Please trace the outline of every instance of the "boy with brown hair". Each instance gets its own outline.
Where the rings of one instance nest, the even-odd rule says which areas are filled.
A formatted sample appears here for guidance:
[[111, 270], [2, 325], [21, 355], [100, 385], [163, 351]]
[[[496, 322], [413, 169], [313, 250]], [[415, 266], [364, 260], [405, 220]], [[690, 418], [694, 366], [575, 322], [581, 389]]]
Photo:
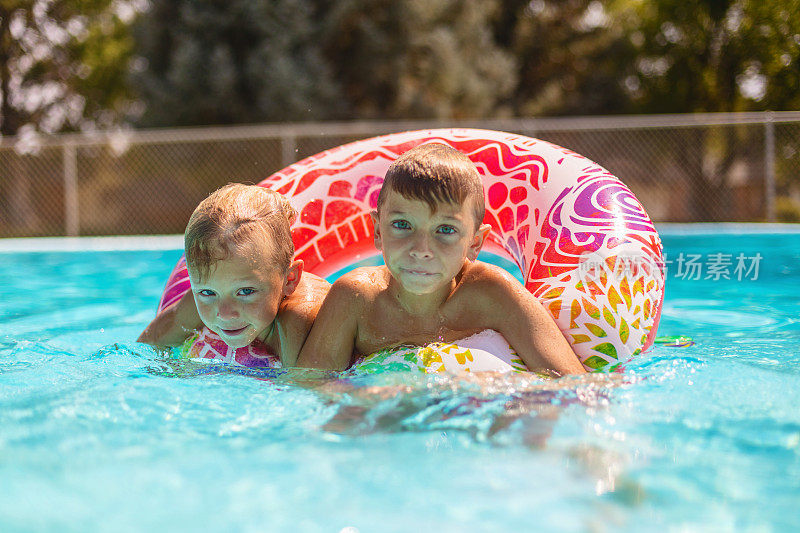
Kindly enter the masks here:
[[357, 357], [367, 356], [385, 348], [405, 344], [424, 345], [436, 341], [453, 342], [489, 329], [499, 332], [532, 371], [577, 374], [585, 372], [577, 357], [543, 306], [510, 274], [499, 267], [475, 261], [490, 228], [482, 222], [484, 215], [484, 197], [481, 179], [474, 164], [465, 155], [445, 144], [425, 144], [406, 152], [389, 167], [373, 214], [375, 246], [383, 253], [385, 266], [360, 268], [347, 273], [333, 284], [297, 361], [298, 366], [340, 370], [346, 369]]
[[141, 334], [138, 341], [159, 346], [178, 346], [204, 326], [233, 349], [256, 344], [262, 352], [280, 357], [283, 366], [293, 365], [330, 285], [318, 276], [303, 272], [303, 261], [293, 260], [294, 251], [290, 226], [297, 214], [285, 198], [276, 192], [259, 186], [238, 184], [230, 184], [217, 190], [199, 204], [191, 216], [184, 235], [185, 253], [191, 288], [179, 301], [159, 314]]

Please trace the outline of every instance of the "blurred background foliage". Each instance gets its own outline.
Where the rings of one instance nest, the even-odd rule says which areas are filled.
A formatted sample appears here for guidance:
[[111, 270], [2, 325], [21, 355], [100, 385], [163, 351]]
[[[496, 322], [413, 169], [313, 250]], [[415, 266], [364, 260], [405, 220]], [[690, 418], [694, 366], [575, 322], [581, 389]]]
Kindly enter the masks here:
[[783, 110], [800, 109], [800, 0], [765, 2], [759, 0], [43, 0], [0, 0], [0, 134], [13, 135], [30, 131], [52, 132], [105, 129], [126, 123], [135, 127], [178, 126], [318, 120], [388, 119], [450, 119], [603, 114]]
[[[41, 133], [284, 122], [420, 119], [452, 120], [521, 117], [800, 110], [800, 0], [395, 0], [0, 0], [0, 136], [13, 136], [16, 153], [25, 155], [26, 140]], [[741, 172], [758, 177], [763, 171], [764, 128], [735, 127], [683, 128], [673, 142], [652, 144], [652, 160], [674, 161], [689, 184], [688, 207], [695, 220], [724, 220], [730, 216], [730, 176]], [[800, 138], [777, 127], [778, 212], [782, 221], [800, 218]], [[0, 205], [13, 206], [11, 226], [25, 228], [34, 225], [33, 175], [22, 158], [10, 158], [0, 173]], [[200, 155], [195, 153], [185, 174], [154, 175], [142, 158], [125, 188], [157, 179], [159, 190], [180, 185], [184, 192], [194, 186], [198, 173], [226, 172], [211, 161], [209, 169], [198, 168]], [[90, 173], [80, 167], [82, 192], [96, 190], [97, 206], [104, 205], [109, 190], [124, 181], [116, 171]], [[613, 150], [600, 156], [603, 160], [620, 159]]]
[[113, 0], [0, 0], [0, 135], [13, 135], [35, 130], [48, 133], [113, 127], [135, 115], [135, 97], [129, 82], [130, 62], [136, 55], [132, 29], [141, 13], [133, 3], [124, 4]]

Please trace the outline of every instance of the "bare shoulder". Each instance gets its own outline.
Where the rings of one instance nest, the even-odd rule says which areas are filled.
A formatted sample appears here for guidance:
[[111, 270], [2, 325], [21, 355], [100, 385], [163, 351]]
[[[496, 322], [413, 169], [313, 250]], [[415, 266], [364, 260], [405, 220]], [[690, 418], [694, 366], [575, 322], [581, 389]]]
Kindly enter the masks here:
[[289, 298], [286, 299], [297, 303], [302, 302], [312, 303], [318, 308], [331, 288], [331, 284], [324, 279], [314, 274], [308, 273], [303, 273], [301, 280], [296, 289]]
[[279, 334], [278, 349], [284, 365], [289, 366], [295, 362], [299, 352], [314, 323], [331, 286], [327, 281], [313, 274], [303, 273], [301, 280], [294, 292], [281, 303], [276, 318], [276, 323]]
[[331, 291], [333, 297], [340, 298], [349, 298], [355, 300], [362, 300], [366, 301], [371, 300], [388, 286], [389, 276], [388, 270], [384, 267], [359, 267], [343, 275], [334, 282]]
[[520, 295], [520, 291], [529, 294], [522, 284], [511, 274], [500, 267], [479, 261], [474, 261], [466, 265], [462, 271], [458, 289], [471, 296], [479, 295], [483, 297], [502, 298]]
[[318, 276], [308, 273], [303, 273], [301, 280], [294, 292], [283, 301], [279, 309], [278, 317], [281, 321], [307, 325], [310, 328], [326, 296], [331, 288], [331, 284]]

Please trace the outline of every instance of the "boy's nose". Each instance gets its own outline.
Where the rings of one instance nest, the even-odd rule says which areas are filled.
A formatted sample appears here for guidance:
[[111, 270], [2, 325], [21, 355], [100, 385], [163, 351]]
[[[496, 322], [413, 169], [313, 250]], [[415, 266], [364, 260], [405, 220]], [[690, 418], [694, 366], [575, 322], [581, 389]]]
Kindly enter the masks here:
[[238, 312], [235, 305], [231, 302], [227, 300], [222, 300], [219, 304], [217, 314], [220, 318], [227, 319], [234, 318], [238, 317]]
[[430, 259], [433, 255], [428, 237], [428, 236], [423, 234], [419, 236], [414, 240], [410, 253], [412, 257], [419, 259]]

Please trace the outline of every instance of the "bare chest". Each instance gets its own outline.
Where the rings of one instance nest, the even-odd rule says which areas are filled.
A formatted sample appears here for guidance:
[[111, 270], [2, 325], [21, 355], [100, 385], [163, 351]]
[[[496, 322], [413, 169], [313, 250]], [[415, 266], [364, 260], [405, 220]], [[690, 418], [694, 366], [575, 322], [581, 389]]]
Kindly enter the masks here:
[[355, 348], [359, 355], [366, 355], [388, 347], [404, 344], [423, 345], [433, 342], [452, 342], [469, 336], [482, 330], [462, 317], [459, 309], [450, 305], [432, 313], [416, 314], [410, 313], [398, 306], [383, 302], [377, 302], [360, 318]]

